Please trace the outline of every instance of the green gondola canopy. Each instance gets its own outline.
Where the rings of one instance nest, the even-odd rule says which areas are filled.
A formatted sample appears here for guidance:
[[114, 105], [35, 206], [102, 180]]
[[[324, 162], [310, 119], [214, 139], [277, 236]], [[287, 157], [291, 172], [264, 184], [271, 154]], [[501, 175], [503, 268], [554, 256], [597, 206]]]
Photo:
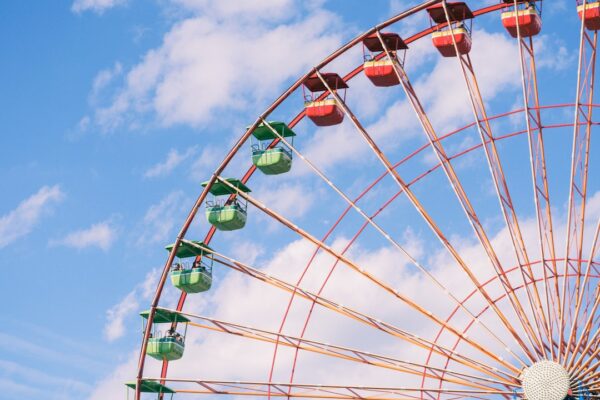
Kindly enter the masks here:
[[[190, 321], [189, 319], [180, 314], [176, 312], [166, 310], [157, 308], [155, 314], [154, 319], [154, 323], [167, 323], [184, 322], [186, 323]], [[147, 310], [140, 313], [140, 314], [144, 319], [148, 319], [151, 310]]]
[[[164, 393], [171, 394], [176, 393], [176, 391], [165, 386], [157, 382], [153, 381], [146, 380], [142, 380], [140, 386], [140, 392], [147, 393]], [[136, 389], [136, 382], [127, 382], [126, 384], [129, 388]]]
[[[236, 190], [230, 187], [220, 179], [217, 179], [210, 189], [210, 193], [216, 196], [236, 194]], [[239, 191], [247, 193], [251, 191], [247, 186], [238, 179], [234, 178], [226, 178], [225, 180], [231, 185], [238, 189]], [[207, 181], [202, 183], [202, 187], [206, 187], [210, 181]]]
[[277, 137], [269, 127], [269, 125], [283, 137], [292, 137], [297, 135], [283, 122], [275, 121], [269, 121], [267, 126], [262, 122], [252, 133], [255, 138], [260, 141], [267, 140], [271, 140], [277, 138]]
[[[189, 258], [199, 256], [203, 256], [206, 254], [210, 254], [211, 248], [203, 242], [197, 241], [192, 241], [182, 240], [179, 245], [176, 255], [179, 258]], [[170, 252], [174, 248], [174, 243], [165, 246], [165, 249]], [[209, 250], [209, 252], [198, 247], [198, 246], [203, 247]]]

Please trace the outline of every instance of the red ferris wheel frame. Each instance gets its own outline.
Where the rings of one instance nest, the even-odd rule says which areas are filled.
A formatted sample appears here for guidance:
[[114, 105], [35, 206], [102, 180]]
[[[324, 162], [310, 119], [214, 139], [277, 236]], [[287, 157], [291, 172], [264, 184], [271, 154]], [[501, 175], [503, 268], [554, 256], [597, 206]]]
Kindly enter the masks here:
[[[532, 150], [538, 156], [532, 163], [540, 236], [551, 227], [549, 198], [544, 175], [543, 144], [541, 137], [541, 130], [572, 125], [575, 129], [573, 152], [567, 245], [567, 257], [559, 260], [553, 252], [554, 244], [541, 240], [542, 261], [543, 270], [553, 270], [557, 282], [559, 276], [568, 276], [574, 273], [581, 275], [583, 263], [588, 262], [581, 254], [587, 183], [587, 161], [584, 167], [578, 167], [589, 155], [589, 143], [592, 120], [592, 109], [598, 106], [593, 103], [593, 89], [596, 42], [596, 32], [591, 36], [584, 29], [582, 24], [577, 95], [577, 103], [544, 107], [539, 104], [535, 71], [535, 59], [532, 39], [519, 38], [519, 43], [525, 104], [524, 109], [488, 117], [477, 87], [476, 77], [469, 57], [457, 57], [467, 84], [476, 121], [462, 128], [441, 137], [429, 136], [430, 144], [421, 147], [394, 166], [390, 164], [387, 172], [369, 186], [354, 202], [364, 195], [385, 175], [392, 174], [396, 167], [430, 146], [447, 161], [481, 148], [485, 151], [520, 265], [513, 269], [523, 271], [537, 263], [527, 257], [519, 230], [517, 220], [494, 144], [495, 141], [527, 133]], [[316, 73], [368, 36], [378, 34], [387, 27], [434, 4], [447, 4], [441, 0], [431, 0], [398, 15], [362, 34], [337, 50], [291, 86], [269, 107], [239, 139], [213, 174], [208, 184], [198, 198], [179, 233], [165, 265], [151, 308], [138, 365], [136, 400], [140, 398], [139, 384], [142, 380], [148, 339], [153, 317], [177, 249], [209, 191], [224, 169], [246, 142], [253, 130], [310, 76]], [[436, 143], [469, 127], [476, 127], [482, 138], [482, 143], [449, 157]], [[497, 137], [492, 135], [489, 123], [494, 119], [521, 112], [526, 115], [527, 129]], [[574, 107], [576, 111], [576, 123], [542, 127], [540, 115], [541, 110], [553, 107]], [[557, 311], [562, 326], [557, 352], [562, 355], [565, 302], [566, 295]], [[441, 24], [422, 31], [404, 41], [410, 43], [428, 35], [446, 24]], [[501, 3], [472, 12], [475, 17], [505, 8], [506, 4]], [[441, 157], [440, 162], [411, 182], [406, 183], [407, 187], [426, 176], [433, 170], [447, 166]], [[525, 326], [526, 330], [542, 332], [547, 321], [536, 321], [536, 326]], [[531, 284], [536, 282], [531, 273], [519, 288], [528, 291]], [[324, 241], [352, 207], [350, 204], [320, 243]], [[344, 81], [350, 80], [362, 71], [362, 64], [345, 76]], [[240, 181], [247, 183], [257, 167], [251, 166]], [[302, 111], [289, 123], [291, 128], [306, 116]], [[176, 311], [182, 311], [186, 298], [186, 293], [182, 292]], [[204, 243], [208, 244], [216, 232], [213, 226], [206, 235]], [[272, 376], [279, 340], [277, 338], [269, 380]], [[164, 362], [160, 378], [166, 378], [168, 362]], [[557, 262], [564, 262], [564, 274], [559, 274]], [[385, 49], [377, 57], [382, 58], [390, 53]], [[309, 312], [305, 321], [303, 335], [311, 315]], [[314, 259], [313, 255], [305, 269], [305, 274]], [[539, 297], [535, 306], [544, 307]], [[280, 334], [287, 316], [287, 311], [282, 321]], [[508, 290], [501, 298], [507, 298], [511, 296]], [[274, 146], [281, 140], [276, 138], [270, 146]], [[290, 306], [296, 294], [294, 290], [290, 299]], [[459, 336], [454, 348], [464, 339]], [[438, 337], [447, 328], [442, 325]], [[416, 93], [406, 93], [418, 100]], [[388, 204], [400, 194], [402, 190], [385, 204]], [[497, 300], [491, 302], [486, 309], [493, 306]], [[452, 171], [445, 170], [451, 179]], [[500, 273], [494, 279], [502, 280]], [[527, 292], [533, 305], [532, 294]], [[330, 274], [323, 284], [321, 291], [326, 284]], [[470, 327], [472, 323], [465, 328], [464, 334]], [[293, 366], [290, 385], [293, 380]], [[493, 250], [488, 249], [492, 258]], [[321, 248], [319, 244], [314, 254]], [[271, 395], [270, 385], [267, 394]], [[551, 353], [555, 350], [552, 344]]]

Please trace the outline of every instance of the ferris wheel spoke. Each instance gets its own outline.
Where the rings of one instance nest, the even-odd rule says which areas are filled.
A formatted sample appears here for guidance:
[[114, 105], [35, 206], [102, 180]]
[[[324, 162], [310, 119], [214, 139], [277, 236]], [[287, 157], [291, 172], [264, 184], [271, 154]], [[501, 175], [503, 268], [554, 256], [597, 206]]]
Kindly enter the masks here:
[[[492, 306], [494, 311], [526, 355], [531, 361], [532, 357], [529, 349], [515, 330], [508, 319], [497, 306], [494, 305], [490, 295], [486, 291], [468, 266], [448, 240], [443, 234], [435, 222], [427, 212], [408, 186], [386, 157], [361, 124], [356, 116], [350, 110], [346, 104], [335, 91], [333, 91], [329, 85], [317, 69], [316, 73], [329, 93], [333, 96], [344, 112], [351, 120], [357, 130], [367, 142], [369, 146], [385, 167], [387, 171], [400, 187], [407, 196], [410, 201], [419, 213], [425, 220], [434, 233], [468, 276], [471, 281], [488, 303]], [[518, 357], [518, 361], [524, 365], [522, 360]]]
[[[551, 318], [557, 321], [559, 312], [554, 306], [550, 299], [553, 297], [560, 299], [560, 295], [554, 238], [554, 234], [548, 181], [547, 174], [542, 124], [533, 36], [526, 38], [522, 37], [518, 14], [519, 12], [518, 1], [514, 0], [514, 8], [516, 15], [517, 39], [519, 47], [520, 66], [525, 114], [525, 118], [529, 148], [531, 170], [540, 250], [542, 261], [543, 283], [547, 317], [542, 308], [541, 316], [544, 322], [551, 356], [554, 360], [553, 332]], [[554, 275], [554, 297], [549, 286], [548, 270]]]
[[586, 376], [586, 374], [596, 371], [600, 365], [600, 361], [593, 362], [598, 359], [600, 355], [600, 350], [596, 347], [598, 347], [598, 338], [596, 337], [589, 340], [591, 344], [592, 343], [595, 349], [592, 352], [592, 349], [587, 347], [581, 352], [580, 356], [580, 360], [584, 360], [585, 356], [588, 358], [580, 365], [575, 365], [576, 369], [575, 368], [572, 373], [574, 381], [586, 381], [599, 376], [597, 372], [594, 375]]
[[449, 289], [428, 270], [422, 265], [403, 247], [395, 240], [378, 224], [370, 217], [352, 200], [340, 189], [317, 167], [305, 156], [292, 145], [289, 141], [270, 125], [268, 121], [262, 120], [263, 124], [269, 128], [276, 137], [306, 163], [313, 172], [318, 176], [352, 207], [356, 211], [364, 218], [366, 223], [370, 225], [388, 241], [393, 246], [408, 258], [410, 262], [450, 299], [469, 315], [472, 321], [476, 322], [495, 340], [514, 357], [519, 356], [483, 322], [476, 317], [457, 297], [453, 295]]
[[[595, 323], [589, 325], [589, 331], [591, 335], [581, 337], [588, 341], [583, 350], [578, 350], [572, 354], [573, 359], [579, 354], [577, 361], [571, 365], [571, 369], [574, 370], [574, 373], [578, 378], [581, 374], [595, 358], [597, 358], [600, 353], [600, 327], [598, 326], [598, 322], [596, 319]], [[596, 289], [597, 300], [594, 304], [593, 310], [586, 325], [587, 326], [591, 320], [593, 320], [593, 314], [597, 311], [600, 304], [600, 285]], [[587, 359], [584, 358], [591, 352]]]
[[[495, 144], [495, 140], [480, 91], [474, 68], [469, 55], [460, 51], [454, 33], [454, 28], [449, 24], [453, 44], [457, 59], [465, 82], [477, 128], [482, 142], [485, 154], [501, 209], [511, 240], [523, 279], [530, 283], [535, 279], [530, 267], [530, 262], [520, 228], [518, 219], [505, 177], [501, 161]], [[545, 329], [545, 325], [537, 317], [536, 308], [540, 314], [544, 314], [537, 286], [526, 284], [526, 291], [534, 324], [530, 323], [529, 319], [519, 300], [515, 298], [515, 306], [527, 337], [535, 350], [538, 357], [544, 355], [543, 337], [540, 328]], [[452, 21], [449, 15], [446, 0], [442, 1], [446, 21]], [[502, 270], [502, 266], [497, 258], [492, 260], [496, 268]], [[529, 290], [529, 285], [534, 290], [534, 296]]]
[[[583, 246], [588, 177], [589, 156], [592, 125], [592, 113], [593, 109], [597, 40], [597, 30], [591, 36], [585, 26], [585, 18], [581, 18], [580, 39], [578, 66], [577, 89], [576, 95], [573, 139], [569, 196], [568, 206], [565, 257], [564, 267], [565, 273], [565, 279], [563, 283], [563, 297], [561, 306], [560, 345], [565, 334], [566, 319], [565, 314], [565, 298], [572, 289], [566, 278], [568, 270], [572, 269], [577, 272], [578, 276], [574, 290], [577, 294], [580, 289], [581, 263]], [[559, 358], [563, 356], [562, 346], [559, 350]], [[584, 0], [584, 9], [588, 1]]]
[[[577, 377], [579, 382], [586, 385], [596, 385], [600, 383], [600, 371], [597, 371], [597, 368], [600, 367], [600, 361], [597, 361], [585, 368]], [[597, 353], [595, 350], [594, 353], [597, 357]], [[586, 374], [586, 376], [582, 377], [583, 374]], [[590, 361], [592, 358], [590, 356]]]
[[[573, 354], [573, 357], [578, 356], [577, 360], [571, 367], [572, 372], [573, 370], [574, 379], [578, 379], [585, 373], [595, 369], [599, 364], [594, 364], [593, 368], [588, 367], [592, 362], [600, 356], [600, 341], [598, 321], [597, 320], [591, 325], [590, 332], [594, 331], [592, 335], [584, 338], [585, 347]], [[595, 295], [600, 296], [600, 290], [597, 290]], [[595, 304], [595, 311], [599, 305]]]
[[[584, 310], [582, 314], [582, 320], [586, 320], [590, 316], [590, 312], [591, 308], [595, 302], [595, 297], [593, 287], [593, 283], [591, 279], [589, 279], [584, 289], [585, 291], [585, 297], [586, 297]], [[600, 279], [600, 274], [595, 266], [596, 262], [592, 260], [588, 262], [590, 262], [591, 268], [594, 272], [593, 273], [593, 278]], [[600, 313], [599, 315], [595, 318], [600, 318]], [[600, 242], [596, 240], [596, 243], [600, 243]], [[595, 254], [596, 250], [593, 254]]]
[[180, 312], [180, 314], [199, 320], [201, 322], [190, 322], [189, 325], [200, 328], [269, 343], [278, 343], [283, 346], [359, 363], [419, 376], [423, 376], [423, 367], [430, 372], [428, 376], [437, 379], [441, 378], [436, 374], [441, 372], [453, 378], [443, 379], [445, 382], [463, 385], [480, 389], [496, 389], [488, 384], [514, 387], [518, 385], [507, 379], [499, 380], [466, 373], [399, 359], [317, 341], [254, 328], [242, 325], [188, 313]]
[[592, 364], [587, 368], [582, 371], [584, 372], [578, 377], [581, 378], [582, 374], [589, 374], [591, 375], [586, 376], [579, 380], [581, 383], [591, 385], [596, 385], [600, 383], [599, 376], [600, 378], [600, 374], [597, 370], [598, 367], [600, 367], [600, 361], [596, 361], [596, 362]]
[[[177, 389], [175, 393], [188, 394], [226, 395], [242, 396], [304, 398], [351, 400], [355, 399], [368, 400], [400, 400], [419, 399], [422, 394], [431, 393], [450, 395], [474, 396], [479, 395], [513, 395], [512, 391], [498, 390], [481, 390], [409, 387], [377, 387], [310, 384], [259, 382], [224, 381], [193, 379], [161, 378], [165, 381], [182, 384], [196, 384], [201, 387], [194, 389], [189, 387]], [[159, 382], [162, 379], [149, 377], [144, 380]], [[442, 399], [450, 400], [449, 396]]]
[[[463, 210], [495, 270], [505, 292], [509, 297], [510, 301], [514, 303], [513, 307], [519, 308], [520, 303], [506, 274], [476, 213], [468, 196], [465, 191], [439, 138], [433, 127], [425, 110], [401, 62], [396, 61], [398, 57], [393, 57], [380, 32], [377, 31], [378, 38], [386, 56], [391, 60], [395, 60], [392, 65], [400, 83], [418, 119], [431, 147], [434, 151]], [[534, 308], [529, 286], [525, 277], [525, 271], [521, 269], [522, 280], [525, 285], [532, 315], [535, 315]], [[524, 311], [517, 313], [524, 330], [529, 323], [523, 320]], [[543, 316], [543, 310], [538, 294], [537, 297], [537, 309]], [[530, 282], [533, 278], [531, 267], [527, 265], [530, 272]], [[535, 290], [537, 295], [536, 285], [532, 285]], [[531, 346], [535, 348], [534, 344], [530, 341]]]
[[[436, 353], [444, 357], [450, 357], [455, 361], [465, 366], [501, 379], [505, 379], [499, 370], [480, 361], [474, 360], [446, 347], [428, 340], [371, 316], [359, 312], [272, 276], [258, 270], [214, 250], [202, 247], [192, 242], [186, 241], [189, 245], [199, 247], [213, 255], [215, 261], [225, 266], [286, 291], [313, 302], [342, 315], [399, 338], [424, 349], [428, 349], [432, 346], [436, 348]], [[470, 339], [459, 333], [469, 345], [485, 354], [508, 370], [516, 374], [519, 370], [503, 359]], [[505, 374], [510, 379], [516, 379], [515, 375]], [[444, 323], [449, 330], [453, 328]]]
[[[584, 338], [588, 337], [591, 329], [596, 309], [594, 308], [588, 317], [579, 339], [576, 344], [574, 342], [577, 337], [579, 314], [582, 306], [584, 293], [588, 295], [589, 299], [589, 290], [585, 290], [588, 286], [591, 277], [593, 261], [595, 257], [599, 242], [600, 226], [600, 220], [599, 218], [596, 228], [594, 237], [591, 248], [590, 255], [588, 259], [586, 272], [582, 284], [582, 290], [579, 291], [575, 305], [575, 309], [569, 336], [567, 343], [567, 349], [570, 349], [572, 344], [575, 346], [570, 356], [564, 357], [568, 367], [572, 366], [576, 355], [581, 345]], [[587, 303], [586, 310], [589, 305], [589, 303]]]

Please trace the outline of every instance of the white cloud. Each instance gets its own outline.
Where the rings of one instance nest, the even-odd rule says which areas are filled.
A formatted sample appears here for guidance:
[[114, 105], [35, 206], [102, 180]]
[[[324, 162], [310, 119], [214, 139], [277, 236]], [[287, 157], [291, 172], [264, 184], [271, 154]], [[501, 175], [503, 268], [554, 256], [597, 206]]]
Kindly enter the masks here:
[[163, 198], [160, 202], [149, 207], [143, 219], [142, 226], [142, 232], [137, 240], [138, 244], [142, 243], [151, 244], [167, 241], [176, 223], [180, 222], [182, 215], [190, 205], [182, 191], [176, 191], [170, 193]]
[[238, 241], [235, 246], [231, 251], [232, 257], [237, 259], [245, 263], [250, 265], [254, 265], [257, 259], [265, 253], [265, 249], [260, 245], [251, 241]]
[[50, 210], [51, 206], [59, 202], [64, 198], [64, 194], [58, 185], [50, 187], [46, 186], [42, 187], [38, 192], [21, 202], [15, 209], [0, 217], [0, 248], [3, 248], [16, 240], [30, 233], [34, 227], [39, 221], [43, 214]]
[[205, 146], [200, 154], [191, 165], [189, 173], [191, 179], [197, 182], [202, 182], [206, 181], [212, 172], [222, 156], [224, 155], [224, 149], [213, 146]]
[[561, 39], [553, 35], [541, 35], [536, 42], [536, 63], [539, 68], [546, 68], [556, 72], [564, 71], [571, 67], [576, 68], [576, 64], [578, 55], [578, 49], [575, 48], [570, 51], [566, 43]]
[[256, 191], [255, 198], [260, 201], [271, 209], [291, 219], [302, 217], [308, 212], [314, 203], [316, 195], [315, 190], [307, 191], [305, 185], [301, 183], [285, 183], [278, 185], [272, 184], [263, 186]]
[[114, 341], [121, 337], [127, 332], [126, 327], [126, 322], [135, 312], [139, 311], [140, 305], [140, 301], [148, 301], [152, 295], [159, 276], [159, 269], [154, 269], [145, 276], [143, 281], [139, 284], [118, 303], [106, 311], [106, 323], [104, 327], [104, 337], [110, 342]]
[[[518, 56], [518, 49], [515, 41], [504, 33], [490, 33], [483, 30], [475, 30], [473, 34], [473, 45], [471, 56], [482, 96], [487, 103], [499, 95], [520, 89], [520, 73], [518, 63], [514, 62]], [[464, 80], [456, 58], [440, 58], [429, 77], [416, 85], [416, 90], [422, 101], [427, 105], [425, 107], [435, 126], [444, 126], [444, 131], [463, 123], [473, 121], [473, 115]]]
[[92, 91], [90, 95], [90, 102], [93, 104], [97, 102], [102, 91], [109, 85], [118, 77], [122, 74], [123, 68], [121, 62], [115, 62], [114, 67], [102, 70], [96, 74], [92, 84]]
[[[268, 14], [257, 13], [255, 19], [247, 20], [246, 9], [260, 10], [263, 4], [267, 9], [268, 2], [235, 2], [235, 7], [228, 2], [215, 7], [215, 3], [191, 2], [209, 13], [218, 13], [220, 19], [210, 18], [204, 12], [177, 23], [165, 36], [161, 46], [148, 52], [141, 62], [127, 73], [124, 85], [110, 104], [96, 110], [96, 122], [108, 131], [120, 125], [133, 122], [129, 117], [138, 118], [144, 115], [156, 115], [159, 122], [167, 126], [180, 123], [198, 126], [222, 117], [222, 110], [233, 112], [251, 107], [255, 112], [257, 104], [278, 94], [284, 82], [298, 76], [316, 63], [340, 44], [341, 35], [334, 30], [338, 27], [337, 16], [322, 10], [311, 11], [304, 19], [268, 28], [262, 18], [271, 17], [280, 10], [284, 10], [287, 2], [281, 2], [281, 8], [270, 9]], [[289, 19], [294, 14], [286, 13]]]
[[60, 239], [50, 240], [49, 245], [61, 245], [78, 249], [97, 247], [105, 251], [109, 249], [117, 238], [117, 230], [110, 221], [106, 221], [97, 223], [88, 228], [75, 231], [68, 234], [64, 237]]
[[135, 292], [131, 292], [120, 302], [107, 311], [107, 323], [104, 329], [104, 336], [109, 341], [113, 341], [123, 336], [125, 332], [124, 319], [140, 308], [136, 298]]
[[165, 176], [172, 172], [175, 168], [188, 159], [193, 156], [196, 152], [196, 147], [192, 147], [181, 153], [175, 149], [172, 149], [168, 152], [166, 160], [155, 165], [146, 170], [144, 174], [144, 178], [152, 178]]
[[80, 13], [86, 11], [92, 11], [101, 14], [105, 11], [114, 7], [125, 4], [129, 0], [75, 0], [71, 6], [71, 10], [76, 13]]

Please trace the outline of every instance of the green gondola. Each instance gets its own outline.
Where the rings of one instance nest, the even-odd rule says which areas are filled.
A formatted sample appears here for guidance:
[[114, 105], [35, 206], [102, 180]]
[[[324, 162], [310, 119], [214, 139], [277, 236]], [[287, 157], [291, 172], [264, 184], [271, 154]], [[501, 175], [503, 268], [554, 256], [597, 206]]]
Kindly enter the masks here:
[[195, 267], [187, 270], [182, 269], [178, 270], [174, 269], [171, 273], [171, 281], [174, 286], [187, 293], [198, 293], [206, 291], [211, 288], [212, 281], [211, 272]]
[[[252, 143], [252, 161], [255, 166], [264, 173], [268, 175], [273, 175], [285, 173], [291, 169], [292, 163], [292, 152], [285, 144], [279, 143], [273, 147], [269, 147], [273, 140], [279, 138], [279, 136], [286, 138], [291, 138], [291, 145], [293, 145], [293, 139], [296, 134], [283, 122], [271, 121], [266, 124], [262, 123], [251, 133], [258, 143]], [[277, 131], [276, 135], [273, 131]]]
[[[240, 229], [245, 226], [247, 217], [247, 204], [245, 201], [241, 202], [238, 200], [237, 191], [218, 179], [210, 188], [210, 193], [214, 196], [230, 196], [226, 201], [215, 199], [211, 201], [207, 201], [206, 216], [209, 223], [218, 229], [224, 231], [230, 231]], [[225, 180], [240, 191], [246, 193], [250, 192], [250, 189], [238, 179], [229, 178]], [[201, 186], [207, 186], [209, 182], [204, 182]]]
[[216, 205], [208, 206], [206, 210], [206, 216], [209, 223], [213, 225], [218, 229], [224, 231], [229, 231], [241, 229], [246, 225], [247, 213], [246, 209], [236, 202], [236, 204], [224, 205]]
[[172, 336], [156, 338], [150, 338], [147, 347], [147, 354], [156, 359], [164, 361], [172, 361], [180, 359], [183, 355], [184, 351], [184, 345], [182, 341]]
[[252, 159], [253, 164], [266, 175], [275, 175], [285, 173], [291, 170], [292, 162], [292, 154], [286, 149], [282, 147], [278, 147], [274, 148], [261, 150], [253, 148]]
[[[212, 282], [212, 272], [213, 260], [209, 251], [212, 249], [202, 242], [182, 240], [175, 256], [181, 259], [190, 258], [200, 258], [191, 264], [191, 268], [186, 268], [185, 264], [181, 262], [175, 264], [171, 272], [171, 281], [174, 286], [187, 293], [198, 293], [206, 291], [210, 289]], [[168, 252], [172, 250], [174, 243], [165, 247]]]
[[[146, 351], [147, 355], [161, 361], [172, 361], [180, 359], [183, 355], [185, 346], [185, 336], [187, 332], [187, 325], [189, 319], [176, 312], [160, 309], [156, 309], [154, 320], [154, 325], [166, 323], [171, 324], [171, 328], [166, 331], [163, 336], [160, 331], [155, 329], [152, 333], [149, 339]], [[182, 335], [175, 330], [175, 323], [185, 323], [185, 333]], [[147, 319], [148, 319], [150, 311], [145, 311], [140, 314], [144, 320], [144, 326]], [[145, 325], [143, 330], [147, 329]]]

